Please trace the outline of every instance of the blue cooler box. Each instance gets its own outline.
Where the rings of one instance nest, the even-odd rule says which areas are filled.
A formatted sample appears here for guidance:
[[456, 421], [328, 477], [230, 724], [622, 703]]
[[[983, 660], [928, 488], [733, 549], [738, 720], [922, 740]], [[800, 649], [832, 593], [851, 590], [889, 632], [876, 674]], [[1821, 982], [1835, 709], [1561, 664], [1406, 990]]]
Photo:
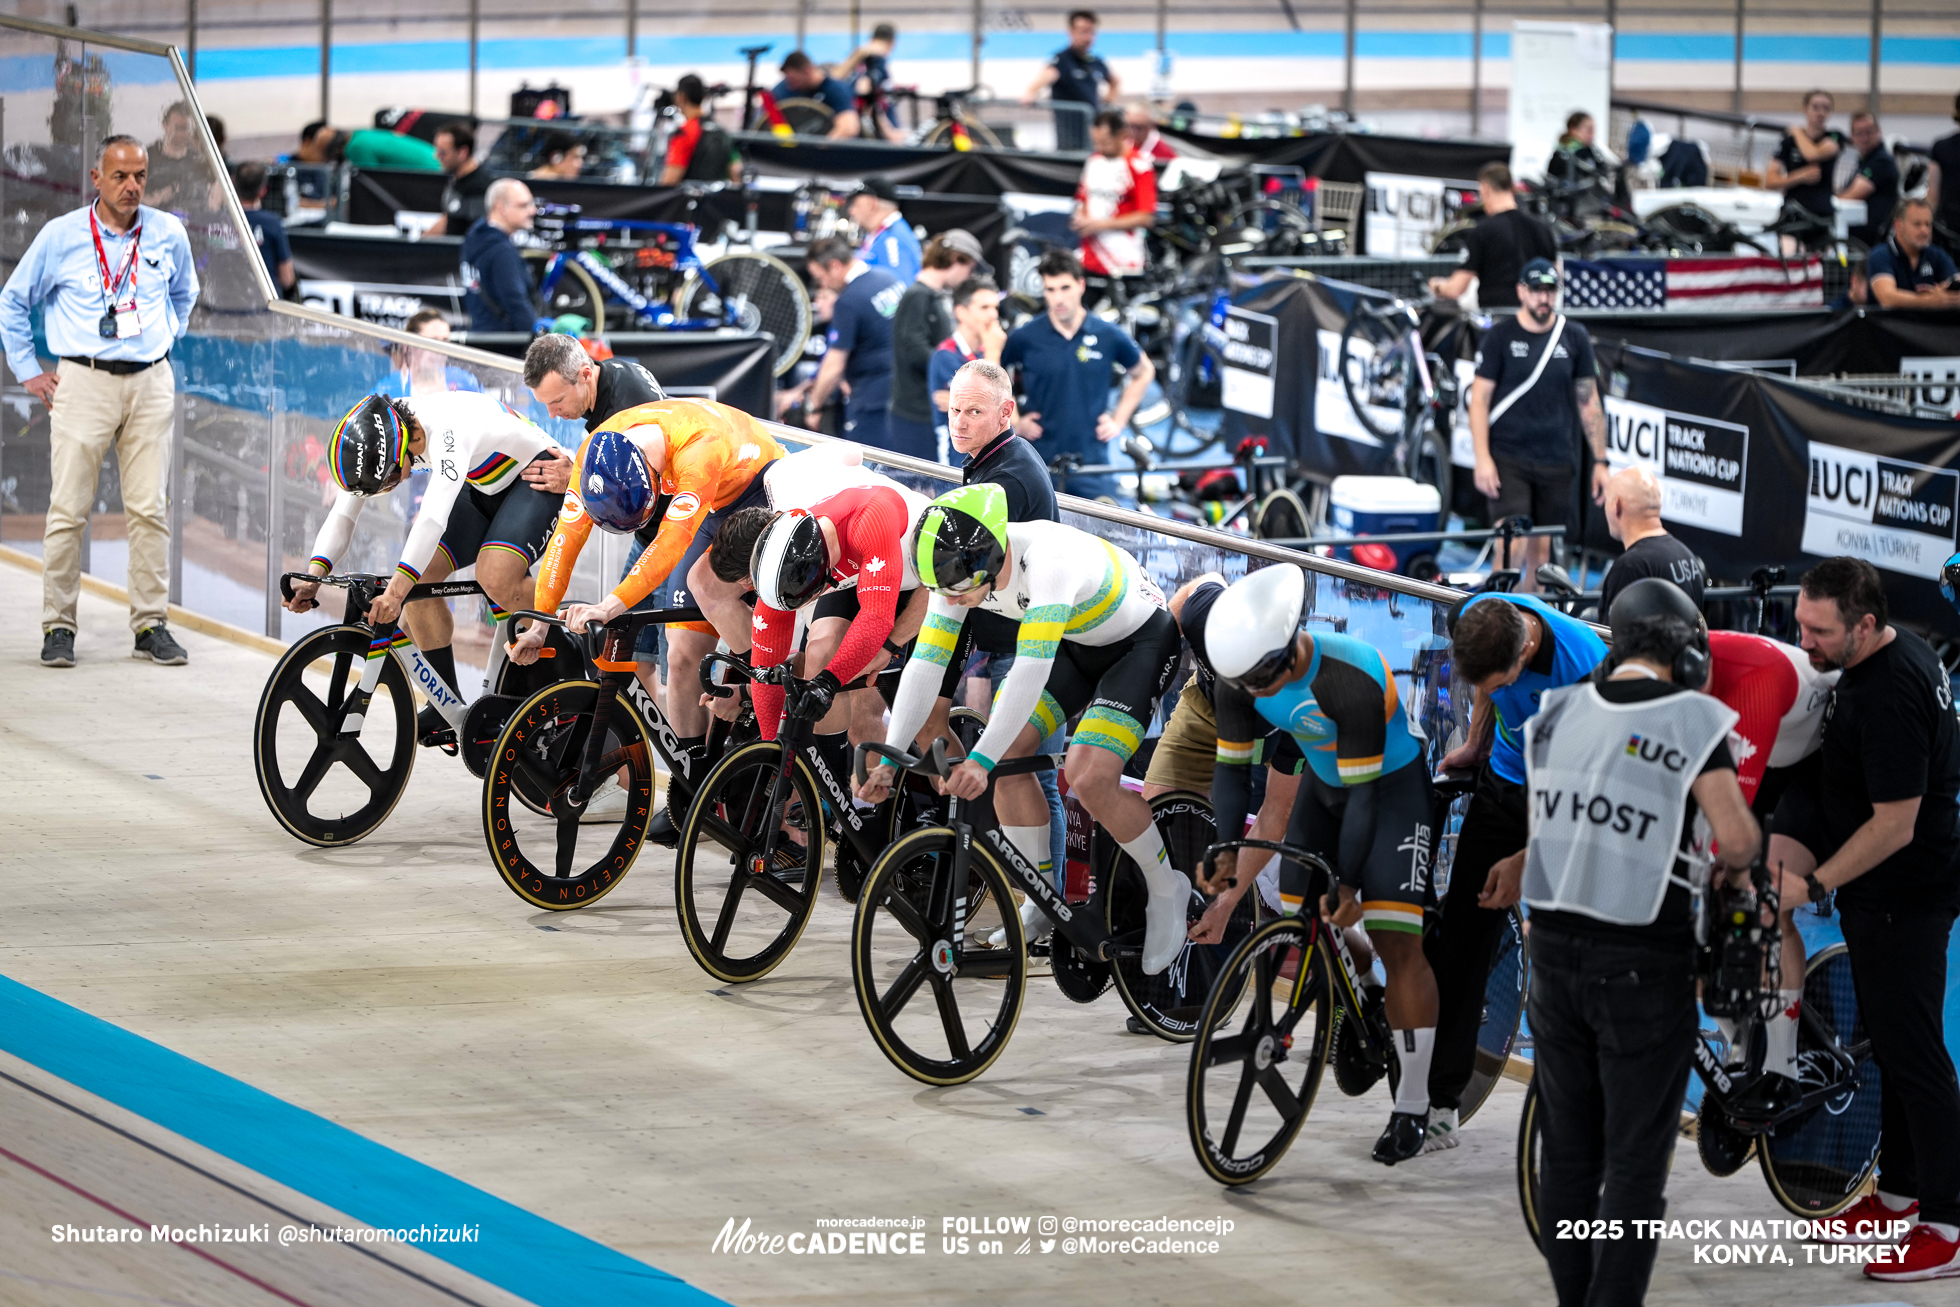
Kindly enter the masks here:
[[[1399, 476], [1339, 476], [1333, 481], [1330, 493], [1331, 523], [1336, 535], [1406, 534], [1436, 530], [1442, 511], [1439, 491], [1433, 486]], [[1422, 541], [1359, 547], [1364, 556], [1355, 558], [1356, 547], [1336, 547], [1334, 557], [1429, 580], [1437, 574], [1435, 557], [1440, 541]]]

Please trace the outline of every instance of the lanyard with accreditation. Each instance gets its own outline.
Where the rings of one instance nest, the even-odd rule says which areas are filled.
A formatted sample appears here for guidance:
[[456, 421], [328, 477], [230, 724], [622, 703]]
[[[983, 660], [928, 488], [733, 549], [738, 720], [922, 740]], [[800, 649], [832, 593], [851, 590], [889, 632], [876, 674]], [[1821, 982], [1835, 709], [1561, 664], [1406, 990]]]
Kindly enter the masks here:
[[[136, 309], [136, 268], [141, 232], [140, 222], [130, 230], [128, 254], [120, 267], [112, 277], [94, 205], [89, 210], [91, 231], [101, 276], [106, 307], [98, 326], [99, 335], [106, 340], [126, 339], [139, 336], [142, 330]], [[127, 279], [127, 297], [119, 300], [118, 294]]]

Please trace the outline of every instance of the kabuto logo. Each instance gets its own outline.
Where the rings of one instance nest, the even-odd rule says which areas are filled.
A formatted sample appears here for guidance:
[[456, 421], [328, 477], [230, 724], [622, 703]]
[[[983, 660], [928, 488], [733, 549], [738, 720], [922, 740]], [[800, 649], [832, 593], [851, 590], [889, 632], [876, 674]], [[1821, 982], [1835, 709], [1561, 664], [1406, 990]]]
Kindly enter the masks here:
[[1812, 441], [1809, 446], [1809, 476], [1802, 549], [1819, 557], [1851, 554], [1888, 570], [1938, 581], [1944, 560], [1954, 552], [1956, 506], [1960, 504], [1960, 472], [1892, 459]]

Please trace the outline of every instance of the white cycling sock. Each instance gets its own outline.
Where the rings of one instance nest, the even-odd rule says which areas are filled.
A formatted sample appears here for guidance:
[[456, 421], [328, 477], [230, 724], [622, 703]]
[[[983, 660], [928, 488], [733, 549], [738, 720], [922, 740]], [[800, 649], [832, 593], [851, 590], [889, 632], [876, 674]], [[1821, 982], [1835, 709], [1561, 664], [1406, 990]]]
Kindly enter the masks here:
[[1888, 1193], [1881, 1188], [1876, 1191], [1879, 1200], [1884, 1207], [1893, 1212], [1904, 1212], [1918, 1201], [1914, 1198], [1900, 1196]]
[[1031, 866], [1035, 867], [1052, 888], [1052, 858], [1049, 840], [1049, 827], [1045, 824], [1036, 826], [1023, 826], [1001, 825], [1002, 832]]
[[1714, 1016], [1710, 1018], [1721, 1035], [1726, 1052], [1725, 1063], [1731, 1065], [1737, 1062], [1741, 1051], [1735, 1048], [1735, 1022], [1730, 1017]]
[[1268, 858], [1255, 874], [1254, 879], [1260, 897], [1274, 913], [1280, 913], [1284, 911], [1279, 892], [1279, 859], [1276, 855]]
[[1778, 989], [1779, 1010], [1765, 1022], [1765, 1072], [1798, 1079], [1797, 1054], [1797, 1031], [1802, 995], [1802, 989]]
[[1399, 1088], [1394, 1101], [1393, 1111], [1426, 1115], [1429, 1109], [1428, 1079], [1436, 1031], [1434, 1026], [1392, 1031], [1400, 1064]]
[[1171, 866], [1160, 834], [1152, 822], [1134, 839], [1120, 842], [1120, 846], [1139, 866], [1149, 892], [1146, 914], [1146, 933], [1141, 968], [1146, 975], [1161, 974], [1180, 955], [1186, 942], [1188, 905], [1191, 893], [1190, 882], [1184, 874]]

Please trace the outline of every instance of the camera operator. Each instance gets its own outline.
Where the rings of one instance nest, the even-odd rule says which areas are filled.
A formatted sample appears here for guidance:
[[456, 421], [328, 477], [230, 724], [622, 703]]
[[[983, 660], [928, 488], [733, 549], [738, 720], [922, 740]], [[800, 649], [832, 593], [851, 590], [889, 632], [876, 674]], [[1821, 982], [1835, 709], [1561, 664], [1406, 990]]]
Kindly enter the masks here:
[[1706, 819], [1727, 868], [1747, 868], [1761, 847], [1760, 833], [1741, 791], [1726, 737], [1739, 716], [1720, 701], [1696, 692], [1710, 672], [1707, 634], [1697, 608], [1673, 583], [1650, 577], [1628, 586], [1610, 610], [1613, 652], [1588, 682], [1547, 692], [1524, 730], [1532, 831], [1523, 859], [1523, 897], [1532, 909], [1529, 1015], [1543, 1128], [1541, 1210], [1542, 1245], [1560, 1307], [1642, 1302], [1658, 1247], [1652, 1238], [1558, 1238], [1562, 1222], [1657, 1220], [1666, 1212], [1664, 1192], [1698, 1025], [1692, 885], [1683, 855], [1698, 845], [1696, 814]]
[[1858, 1221], [1918, 1218], [1899, 1261], [1866, 1264], [1867, 1277], [1884, 1280], [1918, 1280], [1960, 1275], [1960, 1087], [1942, 1032], [1948, 940], [1960, 903], [1960, 875], [1956, 875], [1956, 794], [1960, 792], [1960, 745], [1949, 677], [1923, 639], [1889, 625], [1887, 601], [1878, 571], [1863, 560], [1841, 556], [1819, 564], [1805, 575], [1795, 610], [1804, 648], [1819, 670], [1844, 669], [1825, 711], [1819, 770], [1810, 784], [1791, 786], [1775, 810], [1768, 862], [1781, 871], [1781, 892], [1787, 902], [1819, 901], [1834, 889], [1862, 1019], [1881, 1073], [1882, 1149], [1878, 1191], [1842, 1215], [1855, 1240]]

